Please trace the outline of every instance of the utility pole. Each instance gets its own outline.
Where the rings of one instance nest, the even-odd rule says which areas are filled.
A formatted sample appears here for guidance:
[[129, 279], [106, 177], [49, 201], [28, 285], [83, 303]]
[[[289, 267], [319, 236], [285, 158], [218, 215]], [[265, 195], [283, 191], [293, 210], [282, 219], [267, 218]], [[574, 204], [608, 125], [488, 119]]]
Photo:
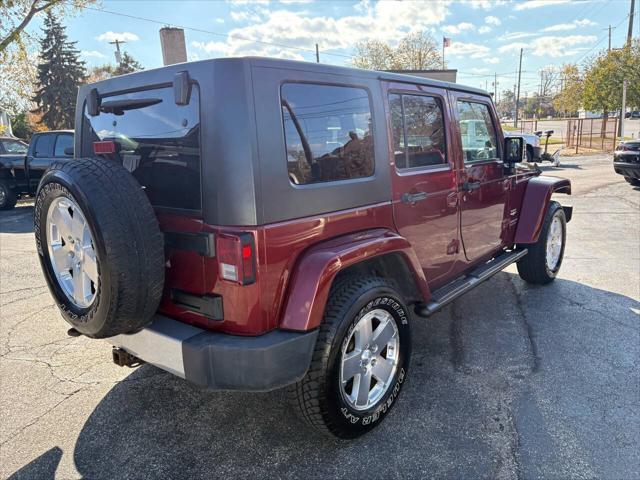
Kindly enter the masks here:
[[497, 105], [497, 74], [498, 73], [494, 72], [494, 101]]
[[630, 47], [631, 45], [633, 33], [634, 10], [635, 8], [635, 0], [631, 0], [629, 19], [627, 38], [627, 41], [626, 45]]
[[515, 110], [514, 127], [518, 127], [518, 107], [520, 94], [521, 76], [522, 59], [523, 53], [523, 48], [521, 48], [520, 51], [519, 67], [518, 74], [518, 79], [516, 99], [515, 106]]
[[621, 112], [619, 122], [619, 136], [621, 140], [624, 140], [624, 122], [626, 106], [627, 79], [623, 79], [622, 99]]
[[611, 38], [612, 30], [611, 25], [609, 25], [608, 30], [608, 52], [612, 51], [611, 50]]
[[320, 63], [319, 51], [319, 47], [318, 43], [315, 44], [316, 56], [316, 62], [319, 63]]
[[109, 42], [111, 45], [115, 44], [116, 47], [115, 56], [117, 64], [120, 65], [122, 64], [122, 60], [120, 48], [120, 44], [123, 44], [127, 42], [125, 41], [121, 41], [117, 39], [114, 41]]

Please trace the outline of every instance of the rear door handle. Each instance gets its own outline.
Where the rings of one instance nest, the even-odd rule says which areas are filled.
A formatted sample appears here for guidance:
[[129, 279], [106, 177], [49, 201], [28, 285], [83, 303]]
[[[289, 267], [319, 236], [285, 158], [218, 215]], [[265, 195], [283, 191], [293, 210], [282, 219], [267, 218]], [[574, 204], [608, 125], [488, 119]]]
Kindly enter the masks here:
[[474, 190], [478, 190], [481, 186], [481, 182], [466, 182], [462, 184], [461, 188], [463, 191], [467, 191], [469, 192]]
[[427, 199], [428, 195], [426, 192], [418, 191], [420, 192], [408, 193], [404, 193], [401, 198], [402, 203], [409, 204], [414, 204], [420, 201]]

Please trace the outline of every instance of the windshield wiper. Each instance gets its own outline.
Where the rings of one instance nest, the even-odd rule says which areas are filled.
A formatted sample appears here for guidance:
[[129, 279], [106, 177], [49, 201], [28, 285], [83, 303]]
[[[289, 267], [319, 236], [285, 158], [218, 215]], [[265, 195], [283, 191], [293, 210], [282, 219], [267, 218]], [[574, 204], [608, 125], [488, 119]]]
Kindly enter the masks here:
[[157, 104], [162, 102], [162, 99], [156, 98], [146, 98], [144, 99], [135, 99], [117, 100], [102, 102], [100, 106], [100, 111], [106, 113], [111, 113], [115, 115], [123, 115], [125, 110], [131, 110], [143, 108]]

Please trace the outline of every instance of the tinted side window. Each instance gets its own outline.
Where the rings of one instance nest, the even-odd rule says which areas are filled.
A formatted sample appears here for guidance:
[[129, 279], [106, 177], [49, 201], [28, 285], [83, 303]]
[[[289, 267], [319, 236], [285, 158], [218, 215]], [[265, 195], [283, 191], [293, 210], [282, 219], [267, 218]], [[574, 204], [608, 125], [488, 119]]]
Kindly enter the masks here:
[[72, 156], [65, 154], [65, 149], [69, 147], [73, 147], [73, 135], [66, 135], [62, 134], [57, 136], [57, 139], [55, 144], [54, 155], [55, 157], [59, 157]]
[[359, 178], [371, 176], [374, 172], [373, 140], [371, 130], [372, 114], [368, 95], [366, 90], [360, 88], [290, 83], [282, 86], [281, 93], [288, 170], [290, 181], [295, 184], [306, 184]]
[[[390, 99], [392, 118], [392, 126], [394, 137], [394, 148], [397, 168], [402, 169], [446, 164], [446, 152], [445, 133], [442, 106], [440, 100], [434, 97], [418, 95], [403, 95], [391, 94]], [[398, 107], [401, 108], [402, 115], [398, 116]], [[398, 122], [402, 121], [402, 125]]]
[[51, 134], [44, 134], [37, 137], [33, 154], [34, 157], [48, 157], [52, 156], [53, 152], [53, 144], [57, 135]]
[[485, 161], [486, 160], [498, 158], [497, 145], [497, 139], [488, 105], [479, 103], [464, 101], [457, 101], [460, 122], [461, 140], [465, 162]]

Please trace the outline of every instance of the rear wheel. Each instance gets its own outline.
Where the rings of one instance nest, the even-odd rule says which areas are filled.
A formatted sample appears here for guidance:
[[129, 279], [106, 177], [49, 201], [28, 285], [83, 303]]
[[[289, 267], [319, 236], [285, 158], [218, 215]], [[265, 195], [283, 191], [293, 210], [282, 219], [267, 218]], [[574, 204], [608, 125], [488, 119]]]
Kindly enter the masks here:
[[343, 277], [333, 286], [319, 334], [310, 369], [302, 380], [288, 389], [291, 400], [303, 418], [312, 426], [321, 432], [341, 438], [354, 438], [364, 434], [379, 424], [392, 408], [406, 378], [410, 354], [410, 344], [409, 309], [405, 306], [401, 296], [387, 280], [376, 277]]
[[8, 210], [14, 208], [17, 202], [17, 196], [14, 190], [11, 188], [9, 183], [5, 180], [0, 180], [0, 210]]
[[36, 240], [41, 266], [52, 294], [65, 320], [81, 333], [94, 338], [102, 338], [138, 330], [149, 324], [160, 302], [164, 280], [164, 256], [163, 239], [153, 210], [141, 187], [122, 165], [103, 159], [95, 158], [55, 164], [44, 175], [37, 193], [34, 216]]
[[547, 284], [554, 280], [560, 268], [563, 259], [566, 237], [566, 219], [563, 208], [558, 202], [552, 201], [546, 213], [541, 231], [537, 242], [533, 244], [526, 244], [520, 246], [528, 249], [528, 254], [518, 261], [517, 266], [520, 277], [527, 282], [535, 284]]

